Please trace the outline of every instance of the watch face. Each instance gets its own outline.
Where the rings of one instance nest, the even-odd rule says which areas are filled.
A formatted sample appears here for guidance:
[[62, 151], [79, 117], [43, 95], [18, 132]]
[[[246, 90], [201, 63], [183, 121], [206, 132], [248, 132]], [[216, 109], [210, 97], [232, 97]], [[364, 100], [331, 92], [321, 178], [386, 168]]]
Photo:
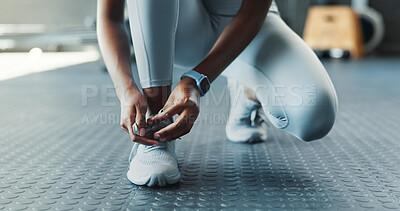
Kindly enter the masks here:
[[204, 93], [205, 93], [210, 89], [210, 85], [207, 78], [204, 78], [200, 83], [200, 87], [203, 92]]

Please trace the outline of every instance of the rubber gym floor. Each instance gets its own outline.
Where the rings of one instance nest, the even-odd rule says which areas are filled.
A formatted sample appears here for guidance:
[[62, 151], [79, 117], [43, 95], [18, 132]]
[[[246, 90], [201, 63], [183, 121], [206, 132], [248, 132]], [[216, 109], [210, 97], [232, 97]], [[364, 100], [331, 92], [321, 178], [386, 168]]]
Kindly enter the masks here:
[[[142, 187], [131, 184], [127, 179], [128, 156], [132, 143], [119, 124], [119, 105], [110, 78], [98, 63], [88, 63], [25, 76], [0, 82], [0, 210], [147, 210], [151, 209], [186, 210], [339, 210], [400, 210], [400, 59], [367, 58], [359, 61], [323, 61], [337, 89], [339, 100], [339, 114], [333, 130], [321, 140], [306, 143], [272, 127], [268, 129], [268, 141], [250, 145], [230, 143], [225, 136], [224, 128], [229, 109], [226, 81], [222, 76], [213, 85], [211, 94], [202, 99], [201, 114], [191, 133], [178, 140], [177, 151], [182, 178], [179, 184], [161, 188]], [[182, 71], [178, 70], [174, 75], [175, 83]]]

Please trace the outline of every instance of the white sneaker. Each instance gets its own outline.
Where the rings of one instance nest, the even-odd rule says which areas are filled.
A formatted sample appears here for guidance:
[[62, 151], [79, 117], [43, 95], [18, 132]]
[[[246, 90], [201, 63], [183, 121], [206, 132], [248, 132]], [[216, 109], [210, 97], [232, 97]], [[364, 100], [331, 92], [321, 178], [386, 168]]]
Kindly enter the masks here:
[[[172, 184], [177, 183], [180, 179], [181, 175], [179, 171], [177, 162], [178, 160], [177, 156], [175, 152], [175, 140], [170, 142], [159, 142], [159, 146], [149, 146], [141, 144], [134, 143], [129, 157], [129, 161], [130, 165], [127, 174], [127, 178], [133, 183], [137, 185], [158, 186], [164, 186], [168, 184]], [[134, 127], [135, 133], [137, 134], [137, 129], [138, 128]]]
[[247, 98], [245, 91], [245, 87], [234, 80], [228, 78], [228, 88], [230, 95], [230, 103], [231, 107], [229, 117], [226, 126], [226, 134], [228, 139], [233, 142], [242, 143], [251, 143], [261, 141], [266, 139], [266, 133], [265, 129], [261, 129], [254, 121], [257, 116], [257, 111], [259, 107], [260, 109], [260, 104], [254, 101]]

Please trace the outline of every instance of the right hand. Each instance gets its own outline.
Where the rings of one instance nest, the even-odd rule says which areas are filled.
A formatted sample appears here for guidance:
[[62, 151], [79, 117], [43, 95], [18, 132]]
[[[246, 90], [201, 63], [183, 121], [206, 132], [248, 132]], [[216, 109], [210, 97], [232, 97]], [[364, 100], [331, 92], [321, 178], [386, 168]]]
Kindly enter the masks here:
[[[121, 107], [121, 121], [120, 123], [122, 128], [129, 134], [132, 141], [147, 145], [158, 145], [158, 141], [153, 140], [145, 137], [145, 132], [146, 122], [145, 120], [147, 108], [147, 101], [144, 95], [139, 91], [137, 87], [133, 87], [125, 90], [124, 94], [120, 97]], [[132, 127], [135, 122], [137, 124], [140, 136], [136, 135], [133, 131], [133, 127]]]

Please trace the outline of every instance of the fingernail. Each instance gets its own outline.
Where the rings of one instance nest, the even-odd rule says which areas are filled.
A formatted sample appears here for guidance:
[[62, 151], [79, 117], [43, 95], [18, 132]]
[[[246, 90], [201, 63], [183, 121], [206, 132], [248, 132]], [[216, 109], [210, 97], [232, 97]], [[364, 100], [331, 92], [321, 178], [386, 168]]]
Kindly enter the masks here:
[[167, 139], [163, 137], [164, 138], [160, 138], [160, 141], [165, 141]]
[[154, 138], [157, 139], [161, 138], [160, 137], [160, 135], [158, 134], [154, 134]]
[[145, 130], [146, 129], [142, 128], [140, 130], [140, 136], [145, 136]]
[[154, 145], [157, 146], [160, 144], [157, 142], [155, 142]]

